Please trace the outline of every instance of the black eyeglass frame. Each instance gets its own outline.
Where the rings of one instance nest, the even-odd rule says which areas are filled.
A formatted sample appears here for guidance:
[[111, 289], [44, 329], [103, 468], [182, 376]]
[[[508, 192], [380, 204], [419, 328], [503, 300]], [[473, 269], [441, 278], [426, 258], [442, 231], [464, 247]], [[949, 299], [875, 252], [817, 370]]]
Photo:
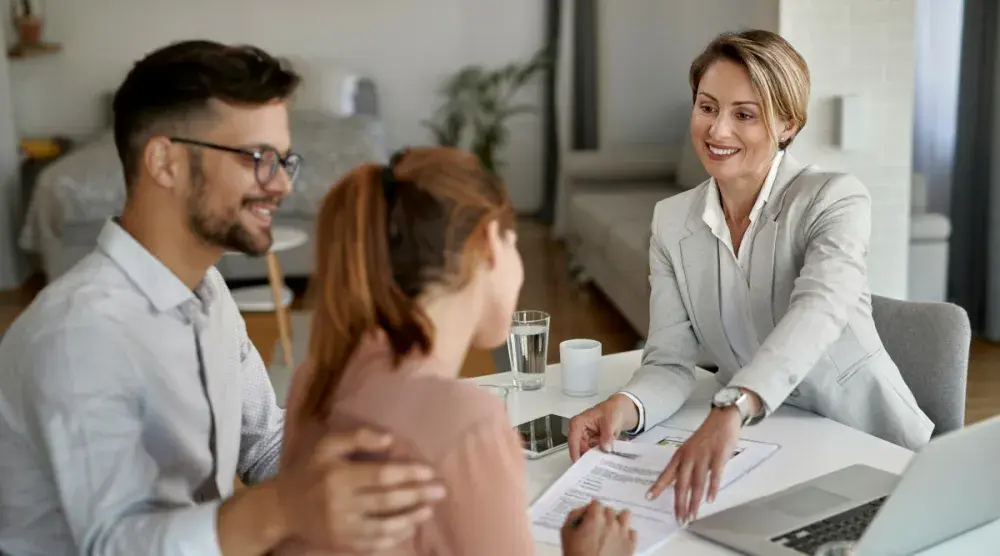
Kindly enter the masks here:
[[[167, 137], [170, 141], [238, 154], [252, 158], [254, 162], [254, 172], [256, 181], [263, 187], [267, 187], [276, 176], [279, 166], [283, 168], [288, 175], [290, 184], [294, 186], [299, 174], [304, 158], [299, 154], [292, 152], [283, 157], [274, 147], [266, 146], [260, 146], [255, 149], [232, 147], [199, 140], [180, 137]], [[262, 179], [261, 170], [264, 164], [264, 152], [271, 152], [274, 156], [274, 161], [267, 170], [266, 179]]]

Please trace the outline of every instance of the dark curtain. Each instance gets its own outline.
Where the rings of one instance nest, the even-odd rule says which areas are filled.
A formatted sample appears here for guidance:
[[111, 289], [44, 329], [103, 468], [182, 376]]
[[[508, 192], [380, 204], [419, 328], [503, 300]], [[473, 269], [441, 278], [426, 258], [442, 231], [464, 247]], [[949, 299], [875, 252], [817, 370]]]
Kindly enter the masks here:
[[573, 150], [589, 150], [598, 148], [598, 83], [597, 74], [598, 70], [597, 57], [597, 0], [575, 0], [573, 48], [573, 96], [572, 127], [573, 131], [572, 146]]
[[1000, 282], [1000, 196], [995, 193], [1000, 183], [1000, 175], [992, 167], [994, 152], [1000, 145], [997, 139], [995, 110], [998, 17], [1000, 13], [996, 0], [966, 0], [964, 13], [956, 142], [952, 189], [951, 220], [953, 228], [950, 243], [949, 298], [967, 311], [975, 331], [992, 339], [1000, 339], [1000, 298], [996, 286], [991, 287], [990, 282]]
[[546, 0], [545, 10], [546, 26], [545, 44], [549, 45], [553, 58], [552, 67], [544, 74], [542, 107], [543, 141], [543, 185], [544, 189], [542, 206], [539, 213], [539, 219], [550, 224], [554, 219], [559, 162], [558, 109], [556, 98], [558, 65], [566, 62], [560, 58], [559, 46], [561, 38], [562, 0]]
[[[569, 142], [573, 150], [588, 150], [598, 148], [597, 13], [597, 0], [546, 0], [546, 40], [555, 54], [555, 64], [570, 64], [572, 68], [571, 120], [572, 136], [561, 140]], [[542, 207], [539, 216], [544, 222], [551, 223], [555, 217], [559, 163], [560, 139], [558, 135], [559, 108], [556, 101], [557, 70], [554, 66], [545, 76], [543, 98], [543, 184], [545, 188]], [[573, 56], [571, 60], [560, 59], [559, 46], [562, 32], [571, 33]], [[562, 13], [566, 3], [573, 1], [573, 28], [561, 30]]]

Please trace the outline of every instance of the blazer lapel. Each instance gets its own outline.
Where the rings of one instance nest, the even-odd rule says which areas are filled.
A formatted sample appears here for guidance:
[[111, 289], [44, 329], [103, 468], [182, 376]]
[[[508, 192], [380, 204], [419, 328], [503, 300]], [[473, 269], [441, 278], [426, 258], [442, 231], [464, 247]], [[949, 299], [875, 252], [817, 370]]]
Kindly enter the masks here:
[[704, 343], [716, 358], [716, 362], [720, 367], [734, 369], [738, 368], [737, 360], [724, 331], [721, 318], [719, 268], [719, 242], [702, 219], [706, 186], [704, 184], [700, 202], [695, 202], [686, 225], [691, 233], [679, 242], [686, 282], [695, 314], [690, 316], [701, 333]]
[[783, 156], [770, 194], [761, 213], [759, 224], [752, 245], [749, 282], [752, 319], [759, 342], [763, 343], [775, 326], [773, 307], [773, 283], [775, 271], [775, 253], [778, 225], [784, 195], [790, 185], [805, 168], [786, 152]]

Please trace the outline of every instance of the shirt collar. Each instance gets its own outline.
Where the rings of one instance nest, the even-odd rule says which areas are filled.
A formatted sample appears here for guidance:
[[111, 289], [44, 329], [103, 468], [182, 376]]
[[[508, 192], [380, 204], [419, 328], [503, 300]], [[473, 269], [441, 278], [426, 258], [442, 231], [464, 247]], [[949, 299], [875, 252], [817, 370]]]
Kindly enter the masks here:
[[[725, 217], [717, 184], [714, 178], [710, 178], [703, 215], [703, 220], [717, 236], [726, 228]], [[769, 197], [775, 183], [779, 166], [784, 154], [784, 150], [779, 150], [773, 159], [772, 163], [761, 190], [756, 199], [749, 216], [750, 221], [754, 222], [761, 212]]]
[[208, 280], [202, 280], [193, 292], [169, 269], [130, 234], [122, 228], [116, 218], [109, 218], [103, 227], [97, 240], [98, 248], [117, 264], [139, 290], [160, 313], [169, 310], [191, 301], [200, 302], [205, 311], [216, 295]]

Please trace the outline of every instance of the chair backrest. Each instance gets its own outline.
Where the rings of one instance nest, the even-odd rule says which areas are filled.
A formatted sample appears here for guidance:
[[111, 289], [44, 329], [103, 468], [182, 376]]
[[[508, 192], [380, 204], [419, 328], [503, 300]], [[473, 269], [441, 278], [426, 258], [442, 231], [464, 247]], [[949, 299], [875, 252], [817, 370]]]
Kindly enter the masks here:
[[934, 436], [962, 428], [965, 422], [966, 388], [970, 346], [972, 335], [968, 315], [964, 309], [951, 303], [904, 301], [873, 295], [872, 300], [874, 323], [886, 350], [898, 367], [904, 380], [910, 388], [918, 404], [935, 425]]

